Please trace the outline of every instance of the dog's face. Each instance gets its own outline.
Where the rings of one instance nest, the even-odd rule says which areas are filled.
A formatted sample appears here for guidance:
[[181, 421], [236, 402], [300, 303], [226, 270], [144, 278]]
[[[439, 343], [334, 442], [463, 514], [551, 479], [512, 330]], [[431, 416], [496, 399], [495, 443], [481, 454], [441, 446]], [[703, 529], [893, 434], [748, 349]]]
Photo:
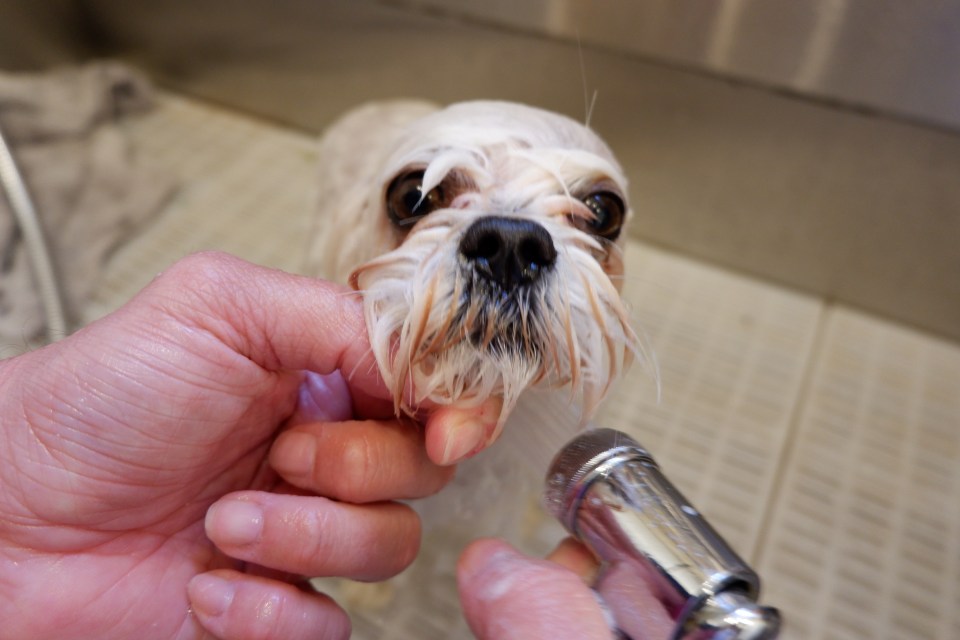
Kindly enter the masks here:
[[363, 293], [370, 337], [379, 366], [401, 409], [412, 412], [424, 399], [441, 404], [481, 402], [492, 396], [503, 397], [505, 415], [525, 388], [534, 384], [569, 386], [588, 416], [637, 346], [618, 292], [622, 276], [621, 241], [628, 216], [625, 177], [606, 145], [591, 130], [563, 116], [510, 103], [476, 102], [453, 105], [411, 122], [397, 137], [372, 195], [365, 196], [355, 232], [381, 253], [354, 268], [349, 283]]

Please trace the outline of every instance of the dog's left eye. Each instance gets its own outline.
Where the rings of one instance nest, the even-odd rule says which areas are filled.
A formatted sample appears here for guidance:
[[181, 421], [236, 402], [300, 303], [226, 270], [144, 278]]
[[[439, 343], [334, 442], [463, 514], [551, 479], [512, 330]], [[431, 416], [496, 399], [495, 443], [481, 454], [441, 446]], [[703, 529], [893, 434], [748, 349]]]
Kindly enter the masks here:
[[625, 215], [625, 206], [623, 200], [616, 194], [606, 191], [601, 191], [590, 194], [581, 201], [593, 212], [593, 217], [589, 219], [574, 219], [575, 225], [587, 232], [613, 241], [619, 236]]
[[394, 224], [401, 226], [411, 224], [419, 218], [443, 206], [445, 199], [445, 194], [442, 186], [437, 186], [424, 197], [422, 186], [424, 171], [415, 171], [398, 176], [392, 181], [387, 190], [386, 196], [387, 212], [390, 219]]

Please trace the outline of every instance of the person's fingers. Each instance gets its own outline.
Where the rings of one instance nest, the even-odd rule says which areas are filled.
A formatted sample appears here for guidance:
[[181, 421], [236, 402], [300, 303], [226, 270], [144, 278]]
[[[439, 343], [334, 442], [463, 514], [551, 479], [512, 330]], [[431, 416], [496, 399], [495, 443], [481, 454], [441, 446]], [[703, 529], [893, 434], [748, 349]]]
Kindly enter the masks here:
[[598, 574], [599, 565], [595, 557], [578, 540], [568, 537], [561, 541], [555, 549], [547, 556], [547, 560], [551, 561], [572, 571], [579, 576], [585, 584], [593, 584]]
[[280, 434], [273, 446], [269, 459], [274, 470], [290, 484], [335, 499], [358, 504], [388, 500], [421, 498], [436, 493], [452, 478], [454, 468], [437, 466], [427, 458], [419, 428], [412, 423], [393, 420], [332, 423], [313, 423], [296, 425]]
[[655, 577], [639, 571], [637, 567], [626, 563], [616, 563], [606, 568], [594, 586], [595, 590], [599, 593], [611, 615], [616, 619], [618, 627], [633, 640], [660, 640], [673, 636], [675, 623], [663, 602], [657, 596], [659, 580]]
[[484, 539], [474, 543], [462, 554], [458, 567], [458, 581], [464, 613], [473, 632], [481, 640], [505, 640], [513, 638], [563, 640], [606, 640], [614, 637], [609, 624], [594, 594], [575, 573], [550, 561], [527, 558], [501, 540]]
[[426, 450], [431, 460], [440, 465], [452, 465], [478, 453], [494, 442], [499, 435], [500, 420], [502, 407], [502, 399], [494, 397], [475, 407], [441, 406], [430, 411], [426, 419], [425, 432]]
[[345, 287], [328, 282], [258, 266], [226, 254], [208, 252], [193, 255], [179, 261], [153, 281], [138, 297], [139, 304], [146, 303], [152, 311], [172, 315], [184, 324], [210, 333], [225, 345], [268, 371], [305, 370], [326, 374], [340, 370], [350, 387], [376, 397], [389, 398], [370, 349], [359, 296]]
[[227, 570], [219, 570], [195, 576], [188, 585], [187, 592], [193, 613], [204, 628], [220, 640], [295, 640], [299, 639], [324, 640], [343, 640], [350, 637], [351, 625], [348, 615], [329, 598], [323, 595], [304, 592], [291, 585]]
[[546, 558], [569, 569], [581, 577], [585, 584], [590, 585], [599, 593], [609, 614], [616, 620], [617, 626], [635, 640], [662, 640], [670, 636], [675, 623], [655, 593], [655, 577], [638, 573], [635, 568], [625, 563], [606, 568], [601, 576], [598, 561], [587, 548], [578, 541], [569, 537], [563, 540]]
[[396, 503], [379, 503], [363, 506], [341, 503], [321, 497], [245, 491], [227, 495], [216, 502], [207, 512], [205, 527], [208, 538], [224, 553], [231, 557], [281, 571], [318, 577], [337, 576], [363, 580], [380, 580], [397, 574], [412, 562], [418, 552], [421, 531], [419, 517], [408, 506]]

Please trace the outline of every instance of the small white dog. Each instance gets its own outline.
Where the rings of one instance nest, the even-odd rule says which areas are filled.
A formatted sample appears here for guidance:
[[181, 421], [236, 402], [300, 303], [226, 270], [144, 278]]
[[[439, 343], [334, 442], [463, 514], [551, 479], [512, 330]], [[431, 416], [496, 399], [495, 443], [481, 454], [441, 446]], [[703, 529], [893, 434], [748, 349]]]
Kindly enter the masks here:
[[[543, 538], [537, 518], [530, 519], [550, 456], [589, 418], [613, 382], [640, 348], [619, 293], [623, 272], [622, 239], [630, 211], [626, 204], [627, 184], [621, 168], [604, 142], [586, 127], [564, 116], [508, 102], [467, 102], [444, 108], [418, 102], [389, 102], [360, 107], [333, 125], [321, 140], [320, 229], [311, 252], [314, 273], [351, 284], [363, 297], [370, 339], [380, 371], [394, 395], [398, 412], [414, 413], [422, 402], [468, 407], [497, 399], [500, 413], [493, 439], [511, 416], [500, 442], [461, 467], [454, 485], [422, 507], [427, 533], [422, 553], [430, 567], [419, 572], [417, 589], [406, 589], [403, 610], [430, 613], [430, 626], [437, 626], [437, 600], [450, 601], [453, 566], [465, 540], [488, 534], [500, 535], [537, 552]], [[529, 388], [555, 390], [549, 393], [525, 392]], [[412, 601], [409, 592], [420, 590], [423, 596]], [[417, 639], [430, 636], [418, 625]], [[436, 637], [454, 637], [448, 628]]]

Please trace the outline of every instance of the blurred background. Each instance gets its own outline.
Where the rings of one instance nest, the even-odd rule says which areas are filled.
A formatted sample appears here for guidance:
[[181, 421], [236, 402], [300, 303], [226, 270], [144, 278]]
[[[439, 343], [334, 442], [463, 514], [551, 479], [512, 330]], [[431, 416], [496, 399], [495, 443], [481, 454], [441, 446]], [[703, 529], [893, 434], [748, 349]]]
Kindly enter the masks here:
[[5, 70], [34, 70], [97, 56], [118, 56], [138, 64], [159, 85], [316, 133], [347, 108], [365, 100], [410, 96], [446, 102], [476, 98], [500, 98], [531, 103], [582, 119], [596, 93], [591, 125], [609, 140], [630, 172], [637, 212], [633, 230], [637, 238], [848, 303], [960, 339], [960, 86], [960, 2], [951, 0], [905, 3], [894, 0], [728, 0], [717, 2], [528, 0], [476, 3], [465, 0], [358, 1], [290, 0], [245, 3], [215, 0], [132, 3], [116, 0], [1, 1], [0, 6], [0, 63]]
[[116, 250], [83, 315], [89, 320], [117, 305], [167, 261], [197, 248], [221, 247], [262, 262], [296, 270], [296, 260], [269, 233], [296, 237], [309, 231], [312, 140], [340, 114], [365, 101], [415, 96], [443, 103], [476, 98], [516, 100], [587, 120], [618, 154], [632, 183], [631, 278], [627, 293], [661, 363], [663, 400], [627, 391], [611, 399], [605, 417], [619, 428], [642, 417], [636, 431], [680, 485], [758, 567], [767, 584], [766, 600], [786, 610], [789, 638], [960, 638], [960, 195], [960, 0], [690, 0], [524, 0], [325, 0], [126, 2], [122, 0], [0, 0], [0, 71], [31, 73], [102, 58], [119, 59], [139, 69], [162, 91], [158, 108], [127, 132], [181, 187], [161, 217], [135, 242]]

